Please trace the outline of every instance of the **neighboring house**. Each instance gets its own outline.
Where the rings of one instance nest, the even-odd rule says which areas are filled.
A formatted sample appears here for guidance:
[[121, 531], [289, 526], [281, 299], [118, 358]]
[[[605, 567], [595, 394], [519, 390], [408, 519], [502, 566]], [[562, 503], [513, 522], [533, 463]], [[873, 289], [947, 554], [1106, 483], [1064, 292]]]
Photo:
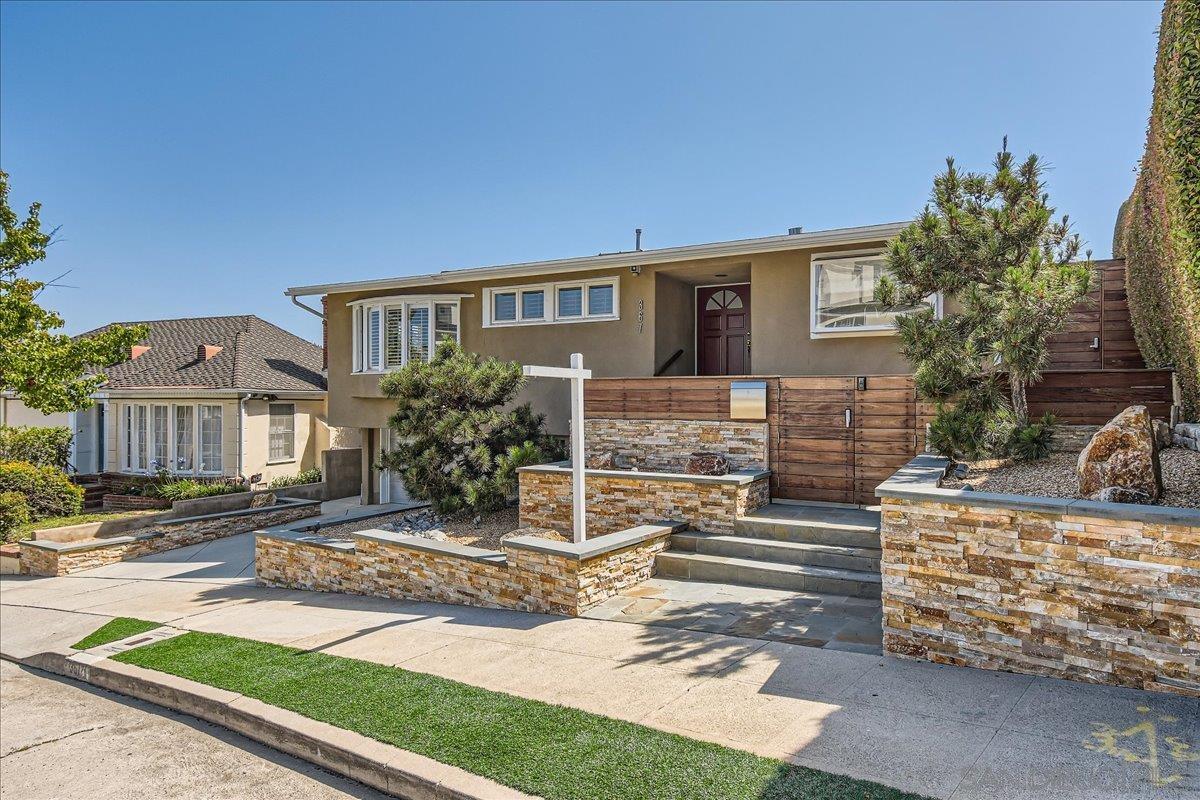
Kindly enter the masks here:
[[[908, 372], [891, 327], [892, 314], [874, 304], [874, 288], [883, 269], [883, 244], [905, 226], [903, 222], [733, 241], [443, 272], [429, 275], [296, 287], [286, 291], [292, 297], [324, 295], [327, 332], [330, 424], [361, 429], [366, 468], [388, 444], [387, 418], [394, 408], [379, 392], [379, 376], [413, 359], [428, 359], [436, 342], [453, 338], [473, 352], [529, 364], [566, 365], [570, 352], [580, 352], [596, 377], [671, 375], [864, 375]], [[564, 381], [534, 380], [524, 396], [546, 415], [551, 433], [568, 433], [567, 388]], [[365, 481], [364, 497], [387, 499], [400, 486], [379, 472]], [[939, 297], [928, 299], [940, 311]]]
[[[69, 414], [67, 423], [75, 432], [71, 462], [80, 473], [114, 472], [149, 475], [164, 470], [181, 476], [226, 477], [262, 475], [263, 482], [320, 465], [320, 454], [330, 445], [326, 418], [326, 389], [321, 348], [255, 316], [241, 315], [123, 323], [149, 325], [149, 336], [133, 348], [130, 359], [102, 371], [107, 380], [94, 395], [93, 407]], [[56, 424], [16, 419], [11, 424]]]
[[46, 414], [30, 408], [10, 390], [0, 391], [0, 426], [20, 427], [24, 426], [47, 427], [60, 427], [69, 425], [69, 415], [64, 412], [60, 413]]

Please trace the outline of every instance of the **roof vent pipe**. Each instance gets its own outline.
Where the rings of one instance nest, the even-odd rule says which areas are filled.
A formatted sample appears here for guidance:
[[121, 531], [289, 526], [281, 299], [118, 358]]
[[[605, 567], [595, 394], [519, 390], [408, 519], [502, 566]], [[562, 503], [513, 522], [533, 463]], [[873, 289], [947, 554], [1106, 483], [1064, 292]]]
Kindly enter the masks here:
[[642, 228], [635, 228], [635, 251], [641, 251], [642, 249], [641, 244]]
[[795, 227], [791, 227], [787, 230], [789, 235], [800, 235], [803, 231], [803, 226], [797, 226]]

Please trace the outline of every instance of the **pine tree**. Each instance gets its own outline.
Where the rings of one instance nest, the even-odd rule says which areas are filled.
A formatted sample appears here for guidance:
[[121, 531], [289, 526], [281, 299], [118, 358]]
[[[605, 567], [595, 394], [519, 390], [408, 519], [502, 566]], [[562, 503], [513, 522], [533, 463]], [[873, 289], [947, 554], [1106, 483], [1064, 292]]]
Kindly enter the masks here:
[[528, 404], [508, 407], [526, 382], [519, 364], [490, 358], [481, 360], [451, 340], [440, 342], [431, 362], [414, 361], [380, 381], [383, 393], [397, 403], [397, 411], [388, 420], [399, 444], [381, 458], [381, 467], [401, 472], [408, 491], [416, 498], [429, 500], [440, 514], [468, 509], [481, 512], [502, 508], [517, 489], [517, 467], [541, 462], [554, 445], [543, 432], [544, 415], [534, 414]]
[[[919, 218], [888, 243], [887, 258], [891, 276], [883, 278], [875, 296], [887, 307], [898, 308], [920, 304], [929, 295], [941, 292], [947, 312], [940, 320], [929, 306], [898, 316], [897, 326], [902, 352], [913, 365], [917, 392], [926, 401], [957, 404], [957, 422], [974, 426], [983, 451], [1003, 449], [1017, 432], [1029, 425], [1026, 386], [1039, 380], [1048, 358], [1048, 338], [1065, 327], [1071, 309], [1087, 294], [1092, 278], [1092, 261], [1075, 262], [1082, 244], [1065, 215], [1057, 223], [1044, 188], [1042, 162], [1033, 154], [1017, 165], [1005, 142], [990, 173], [960, 173], [951, 157], [944, 172], [934, 178], [931, 200]], [[938, 407], [943, 429], [955, 423], [947, 409]], [[1007, 396], [999, 389], [1001, 376], [1006, 376]]]

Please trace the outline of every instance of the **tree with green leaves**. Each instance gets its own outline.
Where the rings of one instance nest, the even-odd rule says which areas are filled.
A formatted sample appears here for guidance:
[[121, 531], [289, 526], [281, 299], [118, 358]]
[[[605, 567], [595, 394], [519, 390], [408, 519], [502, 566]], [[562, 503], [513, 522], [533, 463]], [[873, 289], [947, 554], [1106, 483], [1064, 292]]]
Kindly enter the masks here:
[[526, 382], [519, 364], [490, 358], [483, 360], [449, 339], [438, 344], [431, 362], [415, 360], [381, 380], [382, 393], [397, 403], [397, 411], [388, 419], [397, 445], [381, 457], [381, 467], [399, 471], [409, 492], [418, 499], [429, 500], [440, 514], [468, 509], [479, 512], [501, 509], [517, 489], [517, 467], [541, 462], [554, 445], [542, 431], [544, 416], [533, 413], [529, 405], [509, 406]]
[[[902, 353], [912, 363], [917, 391], [926, 401], [956, 404], [955, 412], [939, 406], [942, 423], [951, 414], [979, 429], [972, 437], [984, 451], [1003, 451], [1028, 424], [1027, 385], [1038, 381], [1048, 359], [1048, 338], [1064, 329], [1071, 309], [1087, 295], [1092, 278], [1090, 252], [1084, 262], [1076, 261], [1082, 243], [1071, 231], [1067, 215], [1056, 221], [1042, 179], [1044, 168], [1036, 154], [1017, 164], [1005, 141], [990, 173], [960, 172], [950, 157], [945, 172], [934, 178], [931, 200], [920, 216], [887, 244], [888, 275], [879, 285], [876, 296], [887, 308], [921, 307], [896, 318]], [[923, 299], [940, 292], [947, 311], [940, 319]]]
[[103, 383], [105, 377], [94, 370], [121, 362], [129, 357], [131, 346], [148, 335], [145, 326], [111, 326], [99, 334], [84, 338], [76, 338], [57, 332], [65, 325], [61, 315], [40, 305], [37, 299], [48, 284], [21, 275], [27, 267], [46, 258], [48, 248], [54, 240], [55, 231], [42, 231], [40, 219], [40, 203], [32, 203], [25, 219], [21, 220], [9, 205], [9, 175], [0, 170], [0, 227], [4, 235], [0, 243], [0, 357], [0, 389], [10, 390], [28, 406], [44, 413], [64, 412], [88, 407], [91, 403], [90, 395]]

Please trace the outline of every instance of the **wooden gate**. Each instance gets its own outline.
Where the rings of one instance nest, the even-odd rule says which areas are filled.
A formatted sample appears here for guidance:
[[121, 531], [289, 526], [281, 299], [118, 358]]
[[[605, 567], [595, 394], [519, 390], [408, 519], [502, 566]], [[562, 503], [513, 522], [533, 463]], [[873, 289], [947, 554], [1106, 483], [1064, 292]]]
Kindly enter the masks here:
[[874, 488], [917, 453], [919, 444], [918, 406], [911, 376], [869, 376], [853, 377], [779, 378], [771, 428], [772, 494], [775, 498], [827, 502], [875, 504]]

